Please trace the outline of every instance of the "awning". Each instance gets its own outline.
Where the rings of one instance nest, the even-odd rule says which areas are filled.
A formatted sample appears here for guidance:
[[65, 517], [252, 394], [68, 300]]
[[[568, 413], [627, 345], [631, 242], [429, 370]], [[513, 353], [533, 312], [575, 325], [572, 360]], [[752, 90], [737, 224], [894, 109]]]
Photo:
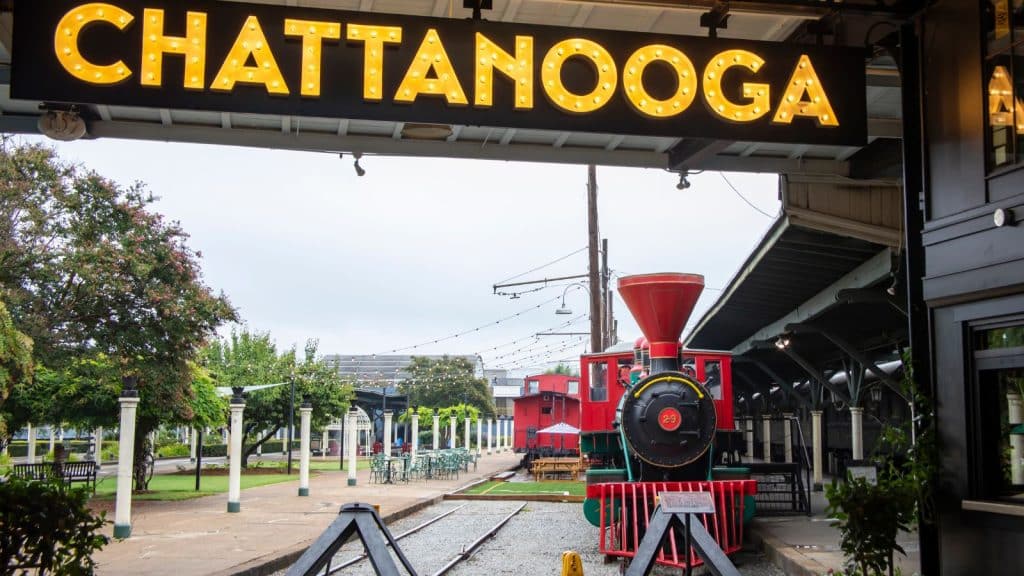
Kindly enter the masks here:
[[537, 434], [577, 434], [581, 431], [572, 425], [562, 422], [556, 424], [537, 431]]

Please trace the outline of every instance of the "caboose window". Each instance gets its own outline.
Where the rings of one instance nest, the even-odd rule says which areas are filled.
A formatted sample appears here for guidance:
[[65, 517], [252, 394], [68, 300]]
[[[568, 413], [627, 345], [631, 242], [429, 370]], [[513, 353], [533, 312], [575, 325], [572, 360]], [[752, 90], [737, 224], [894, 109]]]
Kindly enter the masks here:
[[579, 391], [579, 382], [576, 380], [569, 380], [567, 387], [567, 393], [571, 395], [578, 395]]
[[534, 394], [539, 392], [539, 380], [531, 380], [527, 382], [528, 387], [527, 394]]
[[593, 402], [600, 402], [607, 401], [608, 396], [607, 385], [607, 369], [604, 362], [591, 364], [589, 388], [590, 390], [590, 400]]
[[705, 385], [712, 394], [713, 398], [717, 400], [722, 400], [722, 394], [721, 362], [717, 360], [708, 360], [704, 362], [705, 378]]

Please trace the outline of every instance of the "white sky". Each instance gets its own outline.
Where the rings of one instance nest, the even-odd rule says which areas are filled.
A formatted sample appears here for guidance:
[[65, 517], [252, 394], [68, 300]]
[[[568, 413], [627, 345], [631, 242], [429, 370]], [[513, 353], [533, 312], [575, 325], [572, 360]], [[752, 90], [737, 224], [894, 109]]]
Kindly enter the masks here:
[[[492, 284], [583, 248], [587, 243], [586, 166], [364, 156], [365, 177], [356, 177], [351, 157], [317, 153], [134, 141], [98, 140], [56, 145], [60, 155], [124, 184], [142, 180], [160, 199], [154, 208], [180, 223], [191, 236], [191, 246], [201, 252], [205, 283], [226, 293], [249, 328], [270, 332], [282, 348], [317, 337], [322, 353], [360, 354], [383, 353], [478, 327], [530, 308], [518, 317], [452, 340], [401, 351], [410, 354], [482, 354], [487, 368], [553, 348], [567, 337], [552, 337], [511, 357], [495, 358], [530, 344], [530, 340], [488, 352], [492, 348], [558, 325], [588, 311], [586, 291], [570, 287], [565, 301], [573, 316], [555, 315], [564, 286], [549, 288], [514, 299], [492, 295]], [[715, 171], [691, 176], [692, 188], [677, 191], [678, 176], [664, 171], [598, 167], [600, 230], [609, 241], [610, 266], [616, 273], [683, 272], [704, 274], [707, 287], [691, 320], [691, 325], [716, 297], [773, 221], [744, 203]], [[740, 193], [764, 211], [774, 215], [779, 210], [776, 175], [727, 174]], [[586, 273], [588, 256], [585, 251], [521, 279], [528, 279]], [[616, 296], [615, 307], [620, 339], [631, 340], [640, 334], [623, 303]], [[523, 364], [574, 357], [584, 349], [582, 345], [525, 360]], [[586, 318], [561, 331], [588, 331]], [[533, 366], [512, 372], [518, 375], [543, 369]]]

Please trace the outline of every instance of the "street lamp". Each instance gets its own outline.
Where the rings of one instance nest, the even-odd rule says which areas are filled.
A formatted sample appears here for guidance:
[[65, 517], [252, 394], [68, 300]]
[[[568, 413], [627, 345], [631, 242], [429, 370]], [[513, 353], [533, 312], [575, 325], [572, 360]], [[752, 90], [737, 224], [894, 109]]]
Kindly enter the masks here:
[[561, 307], [555, 311], [556, 315], [569, 315], [573, 314], [573, 310], [565, 306], [565, 297], [567, 292], [569, 288], [574, 287], [580, 287], [587, 290], [589, 296], [589, 288], [584, 284], [578, 282], [567, 285], [563, 291], [561, 302]]

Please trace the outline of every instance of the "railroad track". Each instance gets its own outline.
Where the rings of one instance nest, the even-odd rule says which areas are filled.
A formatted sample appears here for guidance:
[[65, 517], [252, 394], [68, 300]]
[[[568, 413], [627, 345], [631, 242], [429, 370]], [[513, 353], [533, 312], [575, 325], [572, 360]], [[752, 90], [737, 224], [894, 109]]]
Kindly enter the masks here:
[[[492, 538], [525, 507], [526, 503], [519, 503], [510, 511], [501, 515], [499, 520], [483, 531], [475, 526], [484, 523], [482, 517], [474, 507], [474, 503], [466, 503], [433, 517], [395, 536], [396, 541], [413, 564], [419, 576], [443, 576], [472, 556], [474, 552]], [[364, 553], [353, 556], [351, 546], [361, 547], [361, 542], [350, 542], [337, 553], [321, 574], [328, 576], [339, 573], [350, 574], [375, 574]], [[495, 517], [494, 512], [485, 515]], [[421, 549], [430, 553], [420, 553]], [[418, 550], [412, 554], [409, 550]]]

